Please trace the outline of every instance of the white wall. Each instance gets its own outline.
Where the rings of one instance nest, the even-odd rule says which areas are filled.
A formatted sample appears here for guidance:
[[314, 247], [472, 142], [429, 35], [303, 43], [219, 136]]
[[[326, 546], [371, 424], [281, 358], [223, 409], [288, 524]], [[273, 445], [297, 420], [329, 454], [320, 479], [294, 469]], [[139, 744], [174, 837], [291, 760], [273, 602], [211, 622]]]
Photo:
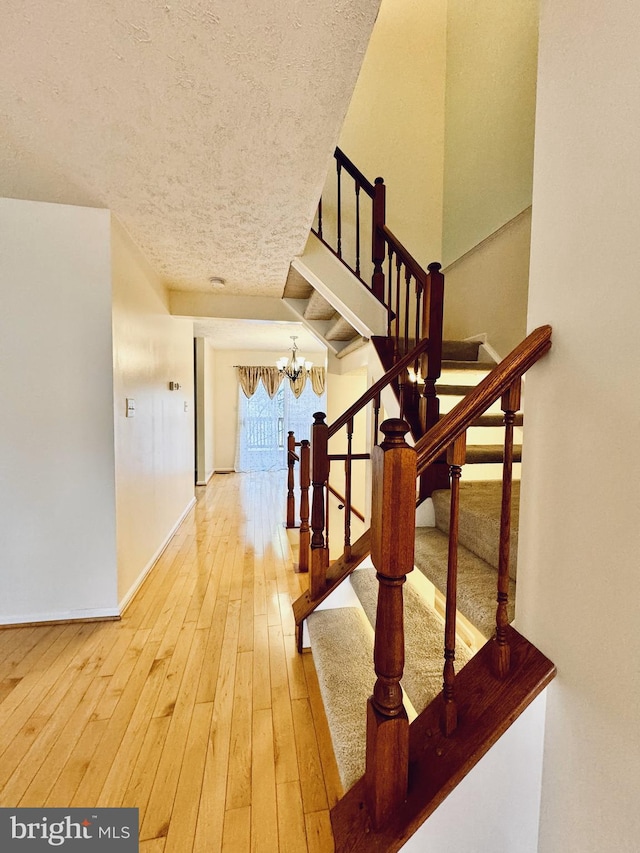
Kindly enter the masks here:
[[[515, 853], [536, 853], [537, 845], [546, 695], [546, 690], [524, 712], [401, 849], [405, 853]], [[564, 850], [577, 852], [581, 848], [569, 846]]]
[[535, 99], [538, 1], [534, 0], [486, 0], [470, 3], [465, 0], [447, 0], [447, 46], [444, 177], [443, 258], [447, 266], [530, 205], [531, 193]]
[[213, 473], [214, 467], [214, 411], [215, 353], [209, 340], [198, 336], [195, 340], [194, 356], [196, 368], [195, 372], [196, 382], [196, 485], [206, 485]]
[[117, 614], [113, 425], [112, 411], [110, 219], [108, 211], [6, 199], [0, 200], [0, 277], [2, 296], [0, 315], [0, 393], [3, 413], [0, 422], [0, 623], [24, 622]]
[[554, 328], [552, 352], [528, 375], [526, 441], [521, 500], [517, 627], [558, 665], [558, 677], [549, 688], [539, 849], [541, 853], [563, 851], [631, 853], [639, 848], [640, 828], [638, 801], [640, 778], [640, 634], [638, 630], [640, 591], [640, 411], [638, 346], [640, 243], [637, 236], [640, 213], [640, 98], [640, 18], [636, 4], [621, 0], [543, 0], [541, 16], [529, 308], [529, 327], [549, 322]]
[[531, 209], [527, 208], [524, 212], [445, 270], [445, 298], [444, 339], [458, 340], [485, 334], [488, 343], [503, 358], [525, 337], [526, 331], [531, 215]]
[[442, 184], [444, 141], [446, 19], [446, 0], [383, 0], [340, 137], [339, 145], [371, 181], [382, 174], [387, 185], [387, 220], [390, 228], [423, 266], [441, 257], [442, 223]]
[[[143, 256], [114, 218], [112, 235], [113, 291], [113, 349], [115, 442], [119, 602], [125, 602], [150, 567], [194, 498], [194, 430], [193, 325], [191, 321], [171, 317], [166, 294]], [[133, 418], [126, 418], [126, 397], [135, 399], [136, 412]], [[179, 382], [180, 391], [169, 391], [169, 381]]]
[[205, 468], [207, 482], [214, 471], [215, 434], [214, 430], [215, 420], [215, 403], [214, 386], [216, 353], [209, 341], [205, 338], [204, 360], [205, 375], [206, 379], [204, 393], [205, 419]]

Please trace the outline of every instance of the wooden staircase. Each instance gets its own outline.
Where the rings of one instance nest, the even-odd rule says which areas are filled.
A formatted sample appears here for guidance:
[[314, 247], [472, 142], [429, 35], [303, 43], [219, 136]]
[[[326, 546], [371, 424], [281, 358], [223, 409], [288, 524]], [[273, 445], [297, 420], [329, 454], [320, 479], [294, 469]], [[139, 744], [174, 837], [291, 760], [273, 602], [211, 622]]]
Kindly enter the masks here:
[[[390, 312], [387, 338], [374, 341], [387, 373], [330, 426], [322, 413], [316, 413], [310, 448], [305, 446], [307, 474], [300, 477], [302, 497], [300, 567], [309, 566], [309, 589], [293, 605], [300, 652], [303, 646], [303, 627], [307, 619], [333, 729], [344, 733], [334, 738], [347, 793], [331, 812], [337, 851], [397, 851], [555, 675], [554, 665], [510, 626], [514, 588], [510, 570], [513, 465], [521, 456], [513, 431], [521, 424], [521, 378], [550, 349], [551, 327], [537, 329], [498, 365], [489, 366], [472, 343], [444, 348], [442, 338], [443, 278], [436, 263], [424, 273], [374, 214], [384, 200], [379, 178], [373, 188], [372, 289]], [[493, 547], [489, 583], [498, 597], [482, 588], [483, 614], [468, 602], [477, 600], [478, 586], [467, 596], [467, 558], [460, 546], [461, 470], [468, 460], [479, 466], [499, 462], [502, 470], [497, 545]], [[351, 543], [351, 484], [353, 461], [370, 458], [373, 488], [370, 529]], [[328, 533], [329, 476], [332, 462], [345, 465], [344, 552], [336, 561], [329, 560]], [[416, 612], [414, 589], [406, 586], [409, 608], [405, 611], [403, 589], [418, 554], [432, 548], [422, 569], [439, 591], [442, 618], [410, 615]], [[376, 573], [356, 577], [371, 629], [357, 610], [341, 614], [317, 608], [370, 556]], [[440, 517], [437, 543], [416, 546], [416, 504], [432, 495]], [[411, 634], [431, 619], [440, 638], [440, 663], [405, 641], [405, 618]], [[457, 606], [489, 641], [474, 655], [457, 640]], [[354, 418], [367, 409], [373, 447], [367, 454], [353, 452]], [[401, 418], [380, 422], [381, 394], [390, 387], [397, 393]], [[357, 759], [341, 757], [341, 743], [357, 740], [347, 719], [354, 718], [363, 746]], [[502, 423], [503, 445], [489, 441], [466, 447], [473, 430], [491, 434]], [[478, 381], [440, 379], [442, 368], [471, 377], [481, 370], [485, 377]], [[336, 689], [330, 689], [325, 661], [340, 660]], [[340, 433], [346, 452], [331, 453], [331, 439]], [[340, 639], [339, 619], [347, 619], [346, 639]], [[410, 701], [411, 721], [403, 700], [403, 686]], [[414, 446], [404, 439], [411, 427]], [[367, 188], [358, 172], [355, 184]], [[338, 159], [338, 180], [345, 162]], [[455, 660], [466, 664], [457, 673]], [[445, 566], [438, 576], [432, 566]]]

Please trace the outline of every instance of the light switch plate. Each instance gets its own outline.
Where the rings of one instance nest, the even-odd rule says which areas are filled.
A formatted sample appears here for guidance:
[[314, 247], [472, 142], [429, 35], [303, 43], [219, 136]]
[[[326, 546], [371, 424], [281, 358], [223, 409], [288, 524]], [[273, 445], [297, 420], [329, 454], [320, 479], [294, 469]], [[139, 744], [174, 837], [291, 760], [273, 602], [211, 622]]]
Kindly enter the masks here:
[[131, 398], [126, 398], [126, 418], [135, 417], [135, 400]]

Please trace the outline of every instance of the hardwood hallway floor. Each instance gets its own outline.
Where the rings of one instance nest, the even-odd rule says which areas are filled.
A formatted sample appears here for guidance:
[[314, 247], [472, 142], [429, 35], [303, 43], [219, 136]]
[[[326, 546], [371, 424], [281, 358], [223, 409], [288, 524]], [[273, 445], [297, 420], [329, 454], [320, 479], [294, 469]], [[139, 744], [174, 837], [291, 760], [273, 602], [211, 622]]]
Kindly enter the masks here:
[[284, 527], [284, 473], [215, 475], [206, 489], [198, 489], [198, 500], [120, 621], [0, 630], [0, 806], [139, 807], [142, 853], [239, 853], [243, 851], [328, 853], [333, 847], [328, 811], [341, 792], [311, 655], [296, 654], [291, 603], [307, 580], [293, 573], [288, 540]]

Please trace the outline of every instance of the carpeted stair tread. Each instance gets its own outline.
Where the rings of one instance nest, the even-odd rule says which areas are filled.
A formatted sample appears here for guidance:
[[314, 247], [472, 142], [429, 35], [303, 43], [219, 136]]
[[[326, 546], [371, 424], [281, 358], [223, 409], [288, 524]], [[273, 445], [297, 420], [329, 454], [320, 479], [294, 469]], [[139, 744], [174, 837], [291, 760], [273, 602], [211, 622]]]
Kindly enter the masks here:
[[[495, 622], [497, 587], [497, 572], [493, 567], [460, 544], [458, 551], [458, 573], [457, 608], [484, 636], [490, 637], [495, 629]], [[416, 530], [415, 566], [446, 596], [446, 587], [449, 537], [437, 528], [423, 527]], [[509, 622], [514, 619], [515, 583], [510, 580], [509, 589]]]
[[[461, 544], [487, 562], [497, 570], [498, 563], [502, 489], [502, 481], [477, 481], [460, 483], [459, 540]], [[515, 580], [518, 543], [520, 481], [512, 482], [510, 560], [509, 570], [511, 578]], [[450, 501], [450, 490], [436, 490], [432, 495], [435, 513], [436, 527], [447, 534], [449, 529]]]
[[375, 680], [373, 664], [373, 641], [370, 627], [364, 614], [357, 608], [346, 608], [318, 610], [309, 616], [307, 622], [314, 663], [317, 673], [337, 764], [344, 790], [348, 790], [364, 773], [366, 741], [366, 703], [372, 693]]
[[[485, 414], [471, 422], [470, 426], [475, 427], [504, 427], [504, 418], [503, 414]], [[522, 427], [524, 420], [523, 413], [520, 412], [516, 414], [513, 426]], [[442, 419], [446, 413], [442, 413], [438, 416]]]
[[464, 397], [477, 386], [471, 384], [456, 384], [438, 383], [436, 386], [436, 391], [439, 396], [451, 396]]
[[446, 340], [442, 342], [442, 358], [445, 360], [468, 361], [477, 361], [480, 346], [480, 342], [476, 341], [454, 341]]
[[[444, 657], [444, 622], [426, 603], [420, 594], [409, 582], [403, 586], [404, 599], [405, 663], [402, 687], [418, 714], [442, 691]], [[374, 569], [360, 569], [351, 574], [351, 583], [372, 626], [375, 627], [378, 591], [379, 586]], [[456, 670], [460, 669], [473, 656], [464, 644], [458, 643], [456, 651]]]
[[[504, 449], [503, 445], [473, 445], [469, 444], [466, 449], [466, 464], [473, 464], [502, 463], [504, 458]], [[513, 444], [513, 462], [521, 462], [522, 454], [522, 445]]]
[[490, 371], [496, 366], [495, 362], [486, 361], [447, 359], [443, 359], [441, 365], [441, 370], [472, 371]]

